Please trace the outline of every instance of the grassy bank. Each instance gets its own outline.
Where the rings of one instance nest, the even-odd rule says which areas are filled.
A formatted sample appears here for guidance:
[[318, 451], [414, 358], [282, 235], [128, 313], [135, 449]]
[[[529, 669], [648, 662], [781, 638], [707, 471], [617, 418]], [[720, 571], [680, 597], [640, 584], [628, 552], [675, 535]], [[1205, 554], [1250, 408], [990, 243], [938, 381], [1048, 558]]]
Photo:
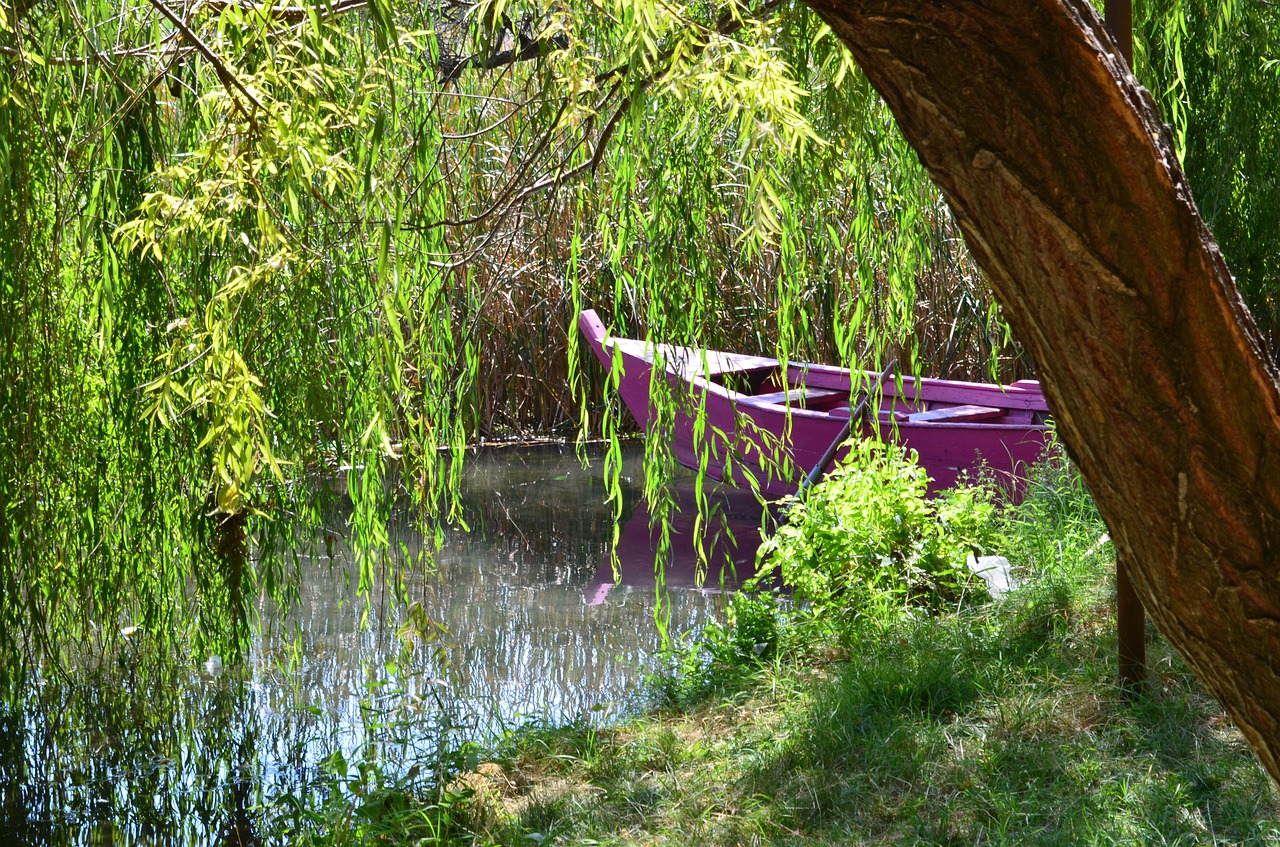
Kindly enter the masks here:
[[[748, 598], [735, 602], [730, 624], [680, 653], [676, 671], [656, 683], [659, 707], [618, 727], [527, 728], [513, 734], [448, 786], [450, 841], [488, 844], [1280, 844], [1280, 798], [1221, 709], [1153, 633], [1149, 689], [1128, 697], [1115, 687], [1114, 556], [1092, 504], [1069, 469], [1059, 463], [1042, 469], [1027, 500], [1016, 509], [988, 514], [971, 503], [958, 513], [940, 509], [908, 518], [924, 531], [894, 538], [915, 552], [880, 556], [875, 567], [909, 576], [856, 597], [840, 586], [796, 612]], [[926, 572], [938, 539], [961, 533], [975, 510], [984, 521], [983, 538], [1014, 562], [1023, 587], [994, 602], [964, 573]], [[881, 504], [901, 494], [879, 477], [874, 493]], [[791, 566], [819, 572], [828, 566], [817, 554]], [[929, 535], [939, 511], [946, 522], [940, 536]], [[858, 499], [846, 489], [840, 502]]]
[[1051, 594], [1009, 609], [897, 626], [805, 663], [784, 663], [762, 670], [739, 687], [689, 709], [669, 709], [608, 730], [579, 727], [521, 735], [477, 785], [477, 803], [487, 811], [486, 840], [519, 845], [525, 833], [553, 834], [555, 843], [684, 844], [827, 843], [916, 844], [1275, 844], [1280, 837], [1276, 794], [1233, 728], [1176, 659], [1156, 648], [1152, 692], [1129, 702], [1114, 689], [1112, 620], [1105, 601]]

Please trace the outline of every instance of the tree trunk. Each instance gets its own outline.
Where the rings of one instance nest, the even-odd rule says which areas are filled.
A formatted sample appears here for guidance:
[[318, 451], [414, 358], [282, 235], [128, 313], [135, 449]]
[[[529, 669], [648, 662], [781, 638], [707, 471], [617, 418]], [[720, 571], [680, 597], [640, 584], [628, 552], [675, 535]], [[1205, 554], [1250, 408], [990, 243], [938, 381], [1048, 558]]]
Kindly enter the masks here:
[[943, 191], [1019, 338], [1033, 353], [1063, 440], [1090, 486], [1136, 588], [1157, 626], [1228, 710], [1273, 778], [1280, 779], [1280, 390], [1214, 240], [1200, 219], [1153, 101], [1129, 73], [1101, 20], [1085, 0], [807, 0], [841, 37], [894, 111], [900, 126]]

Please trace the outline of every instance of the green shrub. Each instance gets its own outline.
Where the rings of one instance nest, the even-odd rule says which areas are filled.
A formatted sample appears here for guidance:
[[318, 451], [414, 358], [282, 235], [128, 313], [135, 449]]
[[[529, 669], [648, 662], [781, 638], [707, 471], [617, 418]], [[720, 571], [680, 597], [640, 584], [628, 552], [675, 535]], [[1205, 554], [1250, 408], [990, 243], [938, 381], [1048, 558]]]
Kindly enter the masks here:
[[873, 441], [851, 440], [847, 457], [823, 482], [787, 506], [787, 521], [760, 548], [763, 575], [780, 568], [783, 579], [816, 613], [856, 614], [872, 605], [937, 611], [955, 604], [965, 593], [984, 590], [981, 581], [971, 575], [966, 565], [967, 554], [987, 551], [998, 540], [996, 510], [991, 489], [983, 486], [961, 486], [931, 500], [926, 497], [928, 478], [911, 451]]
[[784, 622], [776, 595], [770, 592], [762, 593], [738, 592], [729, 599], [724, 624], [713, 622], [695, 636], [672, 646], [670, 650], [671, 671], [656, 678], [657, 692], [663, 701], [689, 707], [719, 692], [734, 688], [758, 672], [764, 663], [773, 659], [783, 638]]

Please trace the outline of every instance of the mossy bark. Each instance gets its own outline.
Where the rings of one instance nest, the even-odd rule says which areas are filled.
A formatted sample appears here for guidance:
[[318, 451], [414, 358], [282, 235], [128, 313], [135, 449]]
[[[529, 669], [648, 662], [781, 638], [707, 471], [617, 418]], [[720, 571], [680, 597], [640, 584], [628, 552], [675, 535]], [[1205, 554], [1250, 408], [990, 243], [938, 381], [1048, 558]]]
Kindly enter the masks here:
[[1213, 239], [1200, 218], [1153, 100], [1128, 71], [1103, 23], [1085, 0], [807, 0], [841, 37], [894, 111], [900, 126], [943, 191], [1019, 338], [1035, 356], [1062, 437], [1091, 487], [1145, 606], [1162, 632], [1231, 713], [1273, 779], [1280, 779], [1280, 391], [1253, 324]]

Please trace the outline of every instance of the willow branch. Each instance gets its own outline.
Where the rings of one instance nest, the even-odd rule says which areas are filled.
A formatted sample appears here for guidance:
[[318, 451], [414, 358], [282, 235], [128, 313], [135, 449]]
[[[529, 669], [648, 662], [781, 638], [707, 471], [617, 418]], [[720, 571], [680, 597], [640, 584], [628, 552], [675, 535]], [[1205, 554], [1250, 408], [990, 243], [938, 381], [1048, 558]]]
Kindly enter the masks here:
[[174, 25], [186, 40], [190, 42], [201, 56], [210, 63], [223, 86], [227, 88], [238, 108], [246, 118], [250, 117], [249, 112], [235, 95], [237, 90], [259, 110], [264, 110], [262, 104], [226, 66], [218, 56], [171, 10], [160, 0], [150, 0], [151, 4]]
[[418, 227], [406, 227], [425, 231], [443, 227], [458, 227], [476, 224], [499, 213], [504, 217], [519, 199], [511, 199], [516, 192], [516, 187], [537, 158], [550, 144], [555, 132], [554, 127], [559, 121], [570, 101], [566, 100], [561, 104], [552, 129], [545, 133], [536, 146], [523, 161], [513, 177], [509, 181], [497, 199], [485, 210], [469, 218], [463, 219], [446, 219]]
[[[630, 85], [627, 94], [623, 96], [603, 127], [588, 159], [568, 169], [558, 168], [520, 189], [519, 182], [535, 158], [548, 147], [555, 132], [554, 127], [570, 101], [566, 99], [556, 120], [493, 202], [488, 207], [472, 216], [458, 219], [448, 218], [419, 226], [407, 226], [406, 229], [429, 230], [444, 227], [455, 228], [474, 225], [491, 219], [504, 220], [512, 210], [534, 195], [563, 185], [597, 170], [602, 162], [612, 137], [637, 96], [650, 87], [667, 67], [676, 53], [674, 47], [662, 51], [652, 71]], [[763, 19], [777, 12], [782, 6], [781, 0], [769, 0], [750, 14], [738, 17], [724, 13], [705, 31], [724, 38], [739, 31], [750, 21]], [[597, 112], [623, 88], [626, 73], [632, 66], [628, 63], [596, 76], [597, 84], [612, 82], [609, 93], [602, 100]], [[562, 159], [562, 163], [576, 150], [587, 144], [589, 131], [580, 140], [574, 143]], [[490, 232], [480, 250], [496, 235], [496, 225]], [[709, 41], [701, 44], [695, 54], [699, 54], [709, 46]], [[454, 262], [447, 267], [455, 267], [460, 263]]]
[[99, 65], [104, 68], [113, 81], [132, 99], [137, 95], [134, 91], [117, 73], [115, 68], [100, 51], [88, 31], [74, 2], [68, 2], [67, 6], [73, 23]]
[[440, 222], [416, 229], [426, 230], [448, 225], [457, 225], [482, 221], [492, 216], [497, 217], [482, 242], [461, 257], [449, 262], [427, 262], [431, 267], [442, 270], [455, 270], [465, 265], [486, 251], [490, 244], [498, 237], [501, 224], [531, 196], [540, 192], [558, 187], [586, 173], [594, 171], [603, 159], [609, 141], [621, 119], [630, 108], [632, 97], [626, 97], [619, 105], [603, 130], [590, 159], [574, 168], [539, 180], [518, 193], [514, 198], [496, 203], [483, 213], [466, 222]]
[[[769, 0], [752, 13], [740, 17], [736, 17], [726, 12], [721, 15], [713, 26], [704, 28], [705, 33], [725, 37], [735, 34], [743, 28], [748, 21], [761, 21], [771, 16], [782, 8], [782, 0]], [[596, 76], [597, 85], [625, 74], [632, 68], [631, 63], [624, 63]], [[653, 64], [657, 66], [662, 66], [669, 62], [675, 54], [675, 47], [669, 47], [658, 54]], [[708, 43], [703, 43], [697, 52], [699, 54], [706, 49]]]
[[[459, 78], [467, 68], [474, 67], [484, 70], [494, 70], [526, 61], [534, 61], [551, 53], [568, 47], [568, 38], [561, 33], [546, 37], [530, 38], [509, 23], [501, 31], [502, 36], [497, 47], [486, 55], [475, 54], [459, 59], [446, 59], [442, 57], [438, 64], [442, 73], [442, 83], [446, 84]], [[508, 35], [511, 43], [510, 49], [500, 49], [508, 43]]]
[[203, 5], [218, 15], [233, 8], [262, 17], [283, 20], [294, 24], [307, 19], [313, 12], [320, 17], [332, 17], [363, 8], [368, 5], [368, 0], [340, 0], [331, 4], [311, 7], [299, 6], [273, 6], [269, 4], [247, 3], [234, 2], [234, 0], [210, 0]]
[[[81, 67], [95, 61], [102, 62], [106, 59], [167, 58], [193, 52], [193, 48], [172, 47], [158, 51], [147, 48], [120, 48], [105, 52], [93, 48], [93, 57], [79, 56], [63, 56], [41, 57], [46, 65], [61, 67]], [[0, 55], [20, 58], [24, 58], [24, 51], [10, 46], [0, 45]], [[169, 35], [166, 40], [174, 37]]]
[[[592, 153], [588, 160], [566, 171], [545, 177], [522, 190], [512, 202], [518, 204], [535, 194], [573, 180], [585, 174], [595, 172], [602, 161], [608, 145], [619, 124], [633, 102], [632, 95], [623, 98], [603, 129]], [[646, 86], [638, 87], [636, 93], [642, 91]]]

